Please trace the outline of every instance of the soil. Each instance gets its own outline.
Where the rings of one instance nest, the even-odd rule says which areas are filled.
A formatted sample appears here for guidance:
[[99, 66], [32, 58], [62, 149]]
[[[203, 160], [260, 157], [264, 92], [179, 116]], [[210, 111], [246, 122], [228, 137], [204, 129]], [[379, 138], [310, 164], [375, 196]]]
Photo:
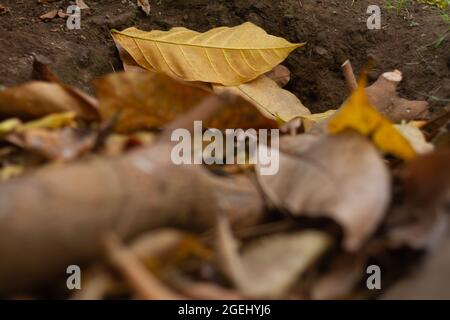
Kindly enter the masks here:
[[[282, 36], [292, 42], [307, 42], [306, 46], [291, 54], [284, 64], [292, 71], [292, 80], [288, 86], [314, 113], [337, 107], [341, 104], [347, 93], [340, 66], [347, 58], [351, 59], [357, 72], [372, 57], [378, 62], [370, 74], [371, 81], [384, 71], [397, 68], [404, 72], [405, 80], [400, 88], [401, 94], [408, 98], [429, 100], [436, 109], [448, 104], [450, 97], [450, 40], [445, 40], [437, 49], [430, 45], [449, 28], [437, 8], [411, 3], [400, 13], [383, 7], [384, 0], [322, 0], [214, 0], [167, 0], [151, 1], [151, 13], [148, 17], [135, 5], [136, 1], [84, 0], [91, 8], [82, 12], [80, 30], [68, 30], [64, 19], [58, 18], [43, 23], [38, 16], [57, 8], [66, 9], [73, 1], [33, 0], [0, 0], [0, 85], [8, 86], [22, 83], [32, 78], [32, 53], [43, 55], [53, 61], [53, 69], [64, 81], [92, 92], [91, 79], [121, 69], [121, 64], [109, 32], [111, 28], [122, 29], [133, 25], [144, 30], [159, 29], [167, 30], [175, 26], [183, 26], [199, 31], [204, 31], [217, 26], [233, 26], [248, 20], [262, 27], [271, 34]], [[367, 6], [377, 3], [382, 9], [382, 30], [368, 30], [366, 23], [368, 17]]]

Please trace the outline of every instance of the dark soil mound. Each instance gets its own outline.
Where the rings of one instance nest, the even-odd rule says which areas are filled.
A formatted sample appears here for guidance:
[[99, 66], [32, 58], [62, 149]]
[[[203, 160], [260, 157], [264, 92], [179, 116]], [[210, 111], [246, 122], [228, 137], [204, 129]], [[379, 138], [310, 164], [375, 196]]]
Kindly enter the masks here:
[[316, 112], [338, 107], [346, 94], [345, 84], [339, 67], [346, 58], [351, 58], [357, 72], [372, 56], [378, 64], [370, 75], [372, 79], [387, 69], [398, 68], [404, 72], [405, 80], [401, 89], [402, 93], [410, 98], [429, 99], [435, 107], [443, 106], [450, 97], [450, 42], [446, 41], [436, 48], [430, 46], [448, 27], [437, 9], [415, 4], [410, 5], [398, 15], [395, 10], [382, 9], [382, 30], [368, 30], [366, 24], [368, 16], [366, 11], [369, 4], [383, 5], [384, 1], [376, 0], [367, 1], [295, 0], [274, 1], [270, 0], [168, 0], [152, 1], [152, 10], [149, 18], [134, 5], [135, 1], [85, 0], [91, 9], [82, 11], [81, 30], [68, 30], [63, 19], [57, 18], [45, 23], [37, 17], [55, 8], [67, 8], [71, 1], [57, 1], [42, 5], [35, 1], [19, 2], [15, 0], [0, 0], [0, 4], [10, 10], [0, 17], [0, 84], [11, 85], [31, 80], [31, 53], [42, 54], [54, 61], [56, 72], [67, 82], [89, 90], [91, 79], [122, 68], [109, 32], [110, 28], [120, 29], [134, 25], [142, 29], [168, 29], [174, 26], [184, 26], [201, 32], [220, 25], [233, 26], [248, 20], [257, 24], [272, 34], [284, 37], [293, 42], [308, 42], [305, 47], [293, 53], [285, 63], [291, 69], [293, 79], [288, 88], [297, 94], [310, 109]]

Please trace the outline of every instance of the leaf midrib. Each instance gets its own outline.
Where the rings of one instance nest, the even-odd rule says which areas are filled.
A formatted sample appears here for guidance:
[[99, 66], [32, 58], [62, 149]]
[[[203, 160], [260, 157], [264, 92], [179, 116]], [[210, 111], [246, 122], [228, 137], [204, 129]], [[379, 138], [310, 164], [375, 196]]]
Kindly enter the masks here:
[[269, 47], [249, 48], [245, 48], [225, 47], [208, 45], [204, 45], [188, 43], [181, 43], [172, 41], [162, 40], [150, 39], [128, 34], [114, 29], [110, 31], [113, 33], [117, 33], [124, 36], [145, 41], [149, 41], [168, 44], [172, 45], [183, 46], [187, 46], [203, 48], [217, 49], [236, 50], [270, 50], [277, 49], [298, 48], [303, 46], [307, 43], [297, 43], [284, 46], [276, 47]]

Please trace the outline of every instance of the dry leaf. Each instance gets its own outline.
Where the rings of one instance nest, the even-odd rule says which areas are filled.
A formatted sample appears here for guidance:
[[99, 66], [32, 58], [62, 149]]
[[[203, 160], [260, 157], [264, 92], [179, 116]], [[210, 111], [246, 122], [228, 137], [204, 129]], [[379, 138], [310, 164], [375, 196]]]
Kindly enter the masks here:
[[61, 9], [59, 9], [57, 13], [58, 17], [59, 17], [64, 19], [70, 16], [70, 14], [65, 12]]
[[328, 124], [328, 128], [331, 134], [337, 134], [349, 129], [355, 130], [361, 134], [370, 137], [377, 147], [381, 150], [396, 156], [401, 159], [408, 160], [413, 158], [416, 154], [414, 150], [406, 139], [396, 130], [391, 122], [377, 111], [370, 103], [365, 91], [366, 77], [362, 76], [359, 82], [358, 87], [347, 101], [341, 108], [335, 117], [330, 120]]
[[44, 14], [39, 17], [40, 19], [46, 21], [54, 19], [58, 14], [58, 9], [53, 9], [55, 10], [52, 10]]
[[121, 61], [122, 61], [123, 69], [126, 72], [147, 72], [149, 71], [145, 69], [138, 65], [134, 59], [132, 57], [119, 43], [115, 42]]
[[[213, 94], [206, 86], [200, 86], [176, 80], [160, 73], [145, 72], [147, 73], [116, 73], [96, 81], [97, 93], [100, 103], [100, 111], [104, 119], [109, 119], [120, 112], [116, 130], [120, 132], [124, 132], [148, 128], [159, 128], [193, 107], [207, 96]], [[242, 99], [238, 104], [227, 107], [209, 123], [203, 125], [218, 128], [257, 128], [266, 127], [271, 128], [276, 127], [276, 123], [266, 118], [249, 103]]]
[[405, 279], [397, 283], [383, 294], [382, 299], [389, 300], [437, 300], [446, 300], [450, 299], [450, 240], [448, 236], [444, 243], [439, 246], [427, 260], [422, 267], [411, 274], [408, 274]]
[[314, 300], [320, 300], [343, 299], [347, 298], [354, 288], [361, 280], [365, 273], [364, 267], [367, 259], [367, 254], [364, 252], [354, 254], [340, 254], [328, 267], [328, 271], [325, 275], [321, 277], [315, 282], [311, 291], [311, 298]]
[[405, 120], [408, 121], [416, 119], [421, 114], [427, 110], [429, 106], [426, 101], [411, 101], [398, 97], [396, 90], [398, 85], [402, 80], [403, 76], [399, 70], [394, 70], [396, 71], [383, 73], [377, 80], [377, 81], [370, 86], [366, 88], [366, 93], [368, 97], [370, 104], [375, 107], [378, 111], [393, 122], [398, 123]]
[[277, 83], [279, 87], [284, 87], [290, 80], [290, 70], [286, 67], [282, 65], [278, 65], [273, 69], [269, 72], [268, 71], [265, 75]]
[[91, 120], [97, 118], [95, 107], [84, 98], [70, 90], [65, 86], [55, 83], [50, 83], [38, 81], [33, 81], [14, 87], [8, 88], [0, 92], [0, 115], [8, 117], [17, 117], [23, 120], [40, 118], [50, 114], [71, 111], [75, 112], [79, 117]]
[[24, 170], [24, 167], [20, 165], [8, 165], [0, 169], [0, 181], [5, 181], [22, 174]]
[[67, 128], [51, 131], [45, 129], [35, 128], [31, 128], [22, 132], [13, 134], [8, 137], [8, 141], [28, 150], [32, 151], [45, 157], [51, 160], [63, 162], [69, 161], [81, 156], [91, 150], [95, 146], [96, 140], [96, 135], [92, 134], [83, 134], [71, 128]]
[[404, 191], [404, 200], [401, 206], [396, 208], [390, 213], [386, 222], [387, 237], [393, 247], [407, 246], [419, 250], [429, 249], [433, 248], [447, 231], [448, 223], [448, 205], [450, 202], [450, 172], [448, 168], [450, 161], [450, 151], [443, 149], [418, 157], [409, 163], [405, 170], [404, 175], [403, 187]]
[[77, 0], [75, 1], [77, 6], [82, 10], [87, 9], [89, 9], [89, 6], [83, 1], [85, 0]]
[[16, 130], [20, 127], [22, 123], [19, 119], [13, 118], [12, 119], [8, 119], [1, 122], [0, 123], [0, 137], [1, 137], [15, 131]]
[[137, 6], [143, 10], [146, 14], [148, 16], [150, 15], [151, 7], [148, 0], [137, 0]]
[[371, 143], [357, 133], [348, 132], [337, 136], [322, 136], [300, 135], [296, 137], [290, 137], [290, 144], [282, 140], [280, 144], [285, 150], [289, 148], [289, 153], [281, 152], [279, 172], [275, 175], [257, 176], [263, 191], [276, 207], [289, 210], [292, 214], [313, 217], [328, 217], [333, 219], [341, 225], [344, 231], [344, 248], [350, 251], [358, 250], [368, 237], [376, 230], [382, 219], [390, 199], [390, 178], [386, 167], [380, 155]]
[[398, 125], [395, 125], [395, 127], [408, 141], [417, 154], [423, 154], [431, 152], [435, 149], [432, 143], [427, 142], [425, 137], [421, 130], [412, 122], [408, 123], [404, 122]]
[[22, 125], [18, 130], [19, 131], [30, 129], [56, 129], [64, 127], [74, 127], [76, 124], [75, 119], [77, 115], [73, 112], [64, 112], [66, 113], [53, 114], [43, 117], [43, 118], [28, 122]]
[[271, 235], [252, 242], [239, 256], [238, 247], [228, 223], [224, 218], [220, 218], [218, 228], [218, 247], [220, 261], [223, 270], [238, 289], [240, 293], [248, 297], [257, 298], [267, 298], [282, 297], [297, 281], [299, 276], [303, 273], [323, 255], [328, 248], [330, 241], [329, 237], [324, 233], [312, 230], [305, 230], [294, 233]]
[[262, 29], [248, 22], [232, 28], [222, 27], [213, 29], [205, 33], [200, 33], [184, 28], [174, 28], [168, 31], [160, 31], [156, 30], [149, 32], [142, 31], [135, 28], [129, 28], [121, 32], [113, 30], [112, 36], [133, 58], [140, 66], [151, 71], [161, 71], [175, 77], [190, 81], [200, 81], [235, 86], [250, 81], [271, 70], [280, 63], [294, 50], [303, 44], [293, 44], [281, 38], [269, 35]]
[[279, 87], [276, 82], [264, 75], [250, 82], [242, 84], [236, 87], [226, 87], [218, 85], [213, 86], [215, 92], [220, 93], [224, 92], [229, 92], [242, 97], [252, 104], [264, 115], [268, 118], [275, 120], [280, 119], [286, 122], [299, 117], [310, 114], [310, 112], [295, 95], [290, 92]]

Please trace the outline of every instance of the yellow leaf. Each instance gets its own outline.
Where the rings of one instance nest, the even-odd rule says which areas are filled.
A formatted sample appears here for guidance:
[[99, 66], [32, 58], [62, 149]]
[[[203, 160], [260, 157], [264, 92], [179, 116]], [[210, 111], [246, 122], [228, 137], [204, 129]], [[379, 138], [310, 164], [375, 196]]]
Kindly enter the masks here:
[[378, 148], [383, 151], [391, 154], [401, 159], [408, 160], [416, 156], [416, 153], [407, 140], [398, 132], [390, 121], [382, 115], [370, 104], [364, 88], [366, 87], [366, 76], [362, 75], [357, 88], [334, 118], [330, 120], [328, 127], [331, 134], [337, 134], [347, 129], [353, 129], [365, 136], [369, 136]]
[[150, 32], [143, 31], [132, 27], [122, 31], [112, 30], [112, 35], [115, 41], [121, 45], [141, 67], [151, 71], [159, 71], [187, 81], [199, 81], [223, 84], [229, 86], [235, 86], [250, 81], [271, 70], [285, 59], [294, 50], [304, 44], [293, 44], [282, 38], [269, 35], [262, 29], [249, 22], [232, 28], [226, 27], [215, 28], [204, 33], [200, 33], [181, 27], [174, 28], [168, 31], [155, 30]]
[[19, 130], [34, 129], [56, 129], [69, 126], [73, 127], [75, 124], [76, 112], [66, 112], [62, 113], [52, 114], [47, 116], [40, 119], [28, 122], [20, 127]]
[[3, 168], [0, 169], [0, 181], [5, 181], [11, 178], [22, 174], [24, 170], [23, 166], [17, 165], [8, 165]]
[[328, 110], [328, 111], [321, 113], [312, 114], [308, 115], [302, 115], [301, 118], [305, 120], [308, 120], [314, 123], [317, 123], [327, 119], [334, 115], [336, 112], [336, 110]]
[[1, 122], [0, 123], [0, 137], [8, 134], [15, 131], [15, 130], [21, 126], [21, 122], [19, 119], [13, 118], [12, 119], [8, 119]]
[[235, 87], [226, 87], [219, 85], [214, 85], [213, 87], [215, 92], [219, 93], [225, 91], [227, 91], [240, 96], [255, 106], [262, 114], [268, 118], [275, 120], [281, 119], [282, 121], [287, 122], [295, 118], [303, 116], [310, 115], [310, 111], [306, 108], [296, 96], [290, 92], [279, 87], [275, 81], [264, 75], [252, 81]]

